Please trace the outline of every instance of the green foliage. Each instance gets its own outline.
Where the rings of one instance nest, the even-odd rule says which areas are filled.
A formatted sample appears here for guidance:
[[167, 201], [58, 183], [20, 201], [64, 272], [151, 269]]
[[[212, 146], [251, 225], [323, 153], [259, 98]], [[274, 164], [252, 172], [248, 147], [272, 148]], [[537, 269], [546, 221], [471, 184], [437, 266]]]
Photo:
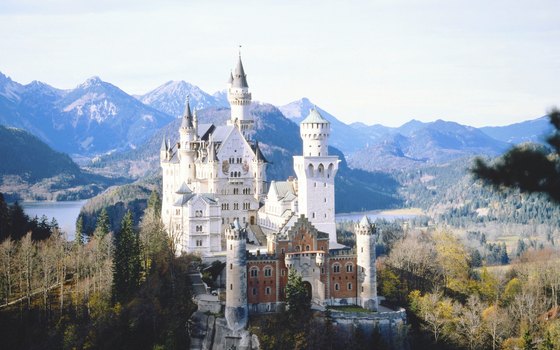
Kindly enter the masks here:
[[131, 299], [134, 292], [138, 287], [140, 279], [141, 268], [140, 251], [138, 235], [134, 232], [131, 215], [129, 211], [123, 219], [120, 232], [115, 237], [115, 255], [113, 263], [113, 300], [116, 302], [124, 303]]
[[[100, 213], [98, 218], [96, 227], [94, 233], [95, 236], [102, 238], [106, 236], [110, 231], [110, 223], [108, 214], [106, 208], [103, 208]], [[81, 214], [78, 219], [82, 219], [82, 228], [83, 226], [83, 218]]]
[[58, 225], [54, 217], [50, 222], [46, 216], [30, 218], [26, 215], [21, 205], [17, 202], [11, 205], [6, 204], [4, 197], [0, 192], [0, 242], [4, 241], [5, 239], [10, 238], [17, 241], [24, 237], [28, 232], [32, 232], [31, 238], [36, 241], [48, 239], [54, 231], [58, 230]]
[[84, 243], [83, 224], [83, 220], [81, 216], [79, 216], [76, 222], [75, 240], [74, 238], [74, 240], [75, 244], [79, 245], [83, 245]]
[[285, 289], [286, 297], [286, 303], [288, 307], [288, 312], [292, 320], [297, 321], [305, 320], [309, 315], [311, 304], [311, 298], [300, 274], [294, 269], [289, 269], [288, 282]]
[[475, 176], [488, 184], [492, 185], [496, 188], [506, 187], [507, 188], [517, 188], [523, 191], [534, 193], [543, 193], [556, 203], [560, 203], [560, 111], [554, 108], [549, 114], [550, 122], [555, 128], [553, 134], [547, 138], [547, 143], [553, 151], [551, 154], [545, 147], [532, 147], [527, 145], [523, 145], [512, 148], [493, 164], [489, 165], [481, 159], [477, 159], [472, 171]]

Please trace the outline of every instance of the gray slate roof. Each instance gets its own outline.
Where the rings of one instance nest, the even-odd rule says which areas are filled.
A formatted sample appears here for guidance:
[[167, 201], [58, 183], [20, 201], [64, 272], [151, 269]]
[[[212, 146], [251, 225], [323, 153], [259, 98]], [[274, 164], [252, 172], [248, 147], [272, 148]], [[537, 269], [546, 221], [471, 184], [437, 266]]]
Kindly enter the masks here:
[[236, 67], [233, 73], [233, 78], [232, 87], [241, 88], [248, 88], [246, 77], [240, 56]]

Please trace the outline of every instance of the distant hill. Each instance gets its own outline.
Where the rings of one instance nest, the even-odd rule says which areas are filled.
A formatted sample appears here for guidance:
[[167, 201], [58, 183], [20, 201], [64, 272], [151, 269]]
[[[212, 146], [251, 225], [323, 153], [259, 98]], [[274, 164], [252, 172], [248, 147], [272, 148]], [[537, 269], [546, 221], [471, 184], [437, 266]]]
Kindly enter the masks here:
[[553, 129], [553, 128], [549, 122], [547, 115], [539, 118], [505, 126], [493, 127], [484, 127], [480, 128], [481, 131], [493, 138], [501, 141], [513, 144], [517, 144], [525, 142], [537, 142], [542, 143], [544, 139]]
[[510, 146], [504, 142], [493, 139], [478, 129], [456, 123], [439, 120], [429, 123], [423, 123], [413, 120], [383, 138], [378, 142], [368, 146], [350, 155], [348, 160], [351, 167], [371, 171], [390, 171], [414, 168], [443, 163], [453, 159], [476, 155], [497, 156]]
[[0, 125], [0, 192], [4, 193], [8, 200], [29, 199], [45, 199], [54, 200], [88, 198], [98, 193], [105, 187], [118, 181], [105, 178], [101, 176], [83, 172], [71, 159], [68, 155], [53, 150], [38, 138], [23, 130]]

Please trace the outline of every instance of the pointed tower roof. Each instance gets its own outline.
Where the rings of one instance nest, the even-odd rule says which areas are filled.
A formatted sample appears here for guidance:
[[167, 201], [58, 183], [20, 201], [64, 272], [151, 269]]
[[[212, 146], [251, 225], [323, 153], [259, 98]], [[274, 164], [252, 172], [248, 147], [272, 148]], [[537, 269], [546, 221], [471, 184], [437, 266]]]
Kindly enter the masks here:
[[234, 77], [233, 79], [233, 74], [230, 70], [230, 75], [228, 79], [228, 84], [233, 84]]
[[233, 79], [232, 86], [238, 88], [248, 88], [248, 86], [241, 58], [240, 54], [239, 57], [237, 65], [233, 73]]
[[160, 151], [167, 151], [167, 147], [166, 138], [164, 134], [162, 141], [160, 149]]
[[325, 119], [324, 119], [314, 106], [310, 111], [309, 115], [301, 122], [302, 124], [305, 123], [330, 123]]
[[185, 182], [183, 182], [179, 189], [175, 192], [178, 194], [188, 194], [192, 193], [192, 191]]
[[185, 111], [184, 113], [181, 124], [181, 128], [192, 128], [193, 126], [193, 118], [190, 106], [189, 97], [187, 94]]
[[360, 221], [359, 224], [360, 226], [369, 227], [371, 226], [371, 224], [368, 217], [365, 214]]

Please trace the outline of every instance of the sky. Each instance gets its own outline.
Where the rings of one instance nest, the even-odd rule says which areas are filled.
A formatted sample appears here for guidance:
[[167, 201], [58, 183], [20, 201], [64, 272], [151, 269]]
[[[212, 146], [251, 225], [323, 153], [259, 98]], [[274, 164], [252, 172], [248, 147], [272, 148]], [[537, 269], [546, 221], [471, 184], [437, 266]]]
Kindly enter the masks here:
[[560, 20], [560, 0], [461, 1], [457, 0], [282, 1], [98, 0], [0, 0], [0, 71], [21, 84], [39, 80], [59, 88], [73, 88], [92, 76], [98, 76], [131, 94], [143, 94], [170, 80], [185, 80], [210, 93], [224, 89], [230, 71], [236, 63], [239, 44], [248, 81], [254, 100], [280, 105], [305, 97], [346, 123], [358, 122], [398, 126], [413, 118], [422, 121], [445, 119], [473, 126], [504, 125], [542, 116], [553, 106], [560, 106]]

